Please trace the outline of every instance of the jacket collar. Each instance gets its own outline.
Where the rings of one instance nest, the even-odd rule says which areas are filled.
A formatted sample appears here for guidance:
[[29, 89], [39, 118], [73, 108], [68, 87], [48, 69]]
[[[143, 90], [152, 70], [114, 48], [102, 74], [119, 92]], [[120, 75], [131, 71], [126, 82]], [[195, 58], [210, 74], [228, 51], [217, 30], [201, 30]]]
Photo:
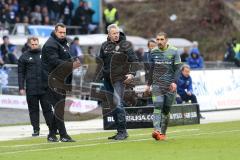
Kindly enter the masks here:
[[29, 52], [32, 53], [37, 53], [41, 52], [41, 49], [39, 48], [35, 49], [30, 49]]
[[62, 39], [59, 39], [54, 32], [54, 30], [51, 34], [52, 39], [53, 38], [60, 43], [63, 44], [67, 42], [67, 39], [66, 38]]
[[[119, 39], [116, 43], [118, 43], [124, 40], [126, 40], [126, 35], [122, 32], [120, 32]], [[111, 42], [110, 38], [108, 37], [107, 36], [107, 41], [113, 43], [115, 42]]]

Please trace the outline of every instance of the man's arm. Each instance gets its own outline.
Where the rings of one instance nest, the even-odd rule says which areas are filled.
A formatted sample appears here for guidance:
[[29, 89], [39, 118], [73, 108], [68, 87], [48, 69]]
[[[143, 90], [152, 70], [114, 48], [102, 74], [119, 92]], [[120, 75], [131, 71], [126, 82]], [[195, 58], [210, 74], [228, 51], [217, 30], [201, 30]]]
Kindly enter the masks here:
[[153, 82], [153, 76], [154, 66], [154, 62], [152, 58], [152, 54], [150, 52], [149, 57], [149, 63], [148, 61], [149, 65], [148, 63], [149, 67], [149, 71], [147, 79], [146, 78], [147, 83], [145, 89], [145, 93], [149, 94], [150, 93], [150, 89]]
[[130, 62], [130, 67], [129, 65], [130, 69], [129, 67], [129, 73], [127, 74], [132, 74], [134, 77], [136, 74], [137, 69], [138, 71], [138, 60], [136, 54], [134, 52], [132, 44], [130, 42], [126, 41], [124, 45], [125, 47], [126, 45], [126, 52], [128, 56], [128, 62]]
[[150, 86], [152, 85], [153, 81], [153, 76], [154, 66], [154, 62], [152, 57], [152, 53], [150, 53], [149, 56], [149, 72], [147, 81], [147, 85]]
[[179, 80], [180, 73], [181, 75], [180, 69], [182, 65], [180, 56], [177, 52], [176, 50], [176, 53], [174, 57], [174, 64], [173, 68], [174, 72], [174, 81], [172, 82], [177, 83], [178, 78]]
[[126, 80], [123, 82], [127, 84], [132, 82], [135, 75], [136, 75], [136, 71], [138, 70], [138, 60], [135, 53], [134, 52], [132, 44], [130, 42], [126, 41], [124, 45], [122, 44], [125, 48], [126, 46], [126, 51], [128, 58], [129, 68], [129, 72], [126, 76]]
[[201, 70], [204, 66], [204, 61], [202, 57], [200, 57], [199, 66], [199, 67]]
[[190, 76], [190, 78], [189, 85], [187, 91], [193, 93], [192, 84], [192, 80]]
[[103, 64], [104, 66], [103, 59], [104, 50], [103, 47], [104, 49], [103, 44], [101, 47], [99, 56], [96, 58], [97, 67], [96, 70], [96, 76], [94, 78], [95, 82], [96, 80], [97, 82], [102, 80], [103, 78]]
[[185, 93], [184, 87], [185, 81], [180, 78], [178, 78], [177, 83], [177, 92], [180, 96], [181, 95]]
[[4, 63], [4, 62], [2, 58], [2, 54], [0, 49], [0, 65], [3, 65]]
[[177, 89], [177, 82], [179, 78], [180, 74], [180, 70], [182, 63], [181, 65], [181, 60], [180, 56], [177, 52], [177, 49], [176, 49], [174, 57], [174, 63], [173, 67], [174, 73], [174, 77], [173, 81], [170, 85], [170, 90], [171, 92], [175, 92]]
[[21, 90], [25, 90], [24, 87], [25, 78], [26, 72], [26, 67], [24, 61], [23, 56], [21, 56], [18, 61], [18, 82], [20, 94], [23, 94], [20, 92], [24, 92]]

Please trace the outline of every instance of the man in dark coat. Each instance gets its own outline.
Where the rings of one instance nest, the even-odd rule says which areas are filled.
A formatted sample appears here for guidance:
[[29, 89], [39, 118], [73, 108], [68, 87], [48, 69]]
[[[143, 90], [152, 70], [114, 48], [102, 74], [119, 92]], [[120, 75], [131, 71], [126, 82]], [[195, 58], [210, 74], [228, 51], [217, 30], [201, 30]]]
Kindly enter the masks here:
[[[39, 136], [40, 127], [39, 126], [39, 102], [40, 102], [43, 113], [46, 123], [50, 129], [53, 118], [53, 114], [51, 105], [49, 103], [48, 104], [46, 90], [47, 92], [47, 73], [42, 69], [41, 60], [41, 50], [39, 47], [39, 42], [38, 38], [34, 37], [30, 37], [29, 40], [30, 49], [27, 51], [19, 58], [18, 63], [18, 73], [19, 91], [22, 96], [26, 93], [26, 95], [28, 106], [30, 118], [31, 123], [33, 127], [33, 132], [32, 136]], [[25, 81], [26, 83], [26, 92], [25, 89]]]
[[[58, 128], [60, 136], [60, 141], [65, 142], [74, 142], [74, 140], [67, 134], [64, 122], [64, 110], [65, 106], [66, 92], [71, 90], [71, 86], [72, 76], [71, 74], [73, 69], [80, 67], [80, 61], [77, 59], [73, 61], [70, 54], [69, 49], [70, 44], [66, 38], [66, 25], [59, 23], [55, 25], [55, 29], [52, 33], [50, 37], [46, 42], [43, 47], [42, 52], [42, 56], [43, 66], [46, 71], [48, 71], [48, 84], [49, 90], [48, 88], [49, 101], [54, 108], [54, 115], [55, 121], [52, 123], [54, 127], [52, 128]], [[53, 129], [48, 136], [48, 141], [53, 142], [58, 142], [58, 140]]]
[[124, 34], [120, 32], [118, 27], [116, 24], [108, 25], [108, 37], [107, 41], [102, 44], [99, 58], [103, 61], [103, 66], [102, 71], [104, 79], [104, 86], [107, 92], [112, 94], [107, 94], [108, 104], [111, 110], [115, 123], [117, 127], [117, 134], [108, 138], [110, 139], [119, 140], [123, 140], [127, 138], [128, 134], [126, 128], [126, 115], [124, 107], [124, 102], [123, 98], [124, 96], [125, 84], [130, 83], [133, 79], [135, 73], [132, 67], [132, 64], [137, 61], [136, 55], [134, 53], [133, 48], [130, 42], [126, 41], [126, 38]]

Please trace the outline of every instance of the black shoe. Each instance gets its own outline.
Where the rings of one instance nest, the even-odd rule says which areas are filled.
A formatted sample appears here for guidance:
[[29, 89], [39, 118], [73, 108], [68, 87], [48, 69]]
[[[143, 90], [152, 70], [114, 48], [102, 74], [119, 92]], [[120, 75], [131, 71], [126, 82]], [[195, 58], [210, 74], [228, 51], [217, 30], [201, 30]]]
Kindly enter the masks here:
[[52, 134], [49, 134], [47, 138], [48, 142], [59, 142], [58, 137], [57, 139], [56, 135]]
[[38, 130], [34, 130], [34, 132], [32, 134], [33, 137], [39, 136], [39, 131]]
[[124, 140], [128, 138], [128, 133], [126, 132], [118, 132], [115, 138], [113, 139], [116, 140]]
[[109, 140], [114, 139], [116, 139], [114, 138], [118, 135], [117, 134], [109, 137], [108, 138]]
[[76, 141], [72, 139], [69, 135], [64, 135], [66, 136], [61, 136], [60, 139], [61, 142], [76, 142]]

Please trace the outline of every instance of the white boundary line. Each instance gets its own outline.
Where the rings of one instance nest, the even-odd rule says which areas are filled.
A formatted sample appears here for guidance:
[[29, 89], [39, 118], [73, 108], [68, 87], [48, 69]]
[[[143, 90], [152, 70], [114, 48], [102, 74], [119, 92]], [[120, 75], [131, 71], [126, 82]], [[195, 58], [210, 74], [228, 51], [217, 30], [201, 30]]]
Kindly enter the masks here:
[[[34, 146], [49, 145], [56, 145], [60, 143], [53, 143], [47, 142], [45, 143], [29, 144], [13, 145], [4, 146], [0, 146], [0, 148], [4, 148], [17, 147], [30, 147]], [[198, 131], [201, 129], [180, 129], [182, 130], [171, 131], [167, 133], [170, 134], [175, 133], [188, 132], [194, 131]], [[85, 142], [97, 140], [103, 140], [105, 139], [106, 141], [107, 137], [99, 137], [97, 138], [89, 139], [79, 140], [76, 142]], [[151, 133], [145, 133], [141, 134], [138, 134], [130, 135], [130, 137], [135, 137], [140, 136], [151, 135]]]
[[[0, 155], [12, 154], [28, 152], [29, 152], [46, 151], [60, 149], [66, 149], [75, 148], [88, 147], [100, 145], [105, 145], [121, 143], [138, 142], [152, 140], [152, 138], [147, 138], [143, 139], [138, 139], [134, 140], [120, 141], [108, 142], [100, 143], [84, 144], [77, 145], [71, 146], [66, 146], [51, 148], [37, 149], [23, 150], [19, 151], [15, 151], [0, 153]], [[177, 137], [181, 137], [196, 136], [207, 135], [218, 134], [227, 133], [240, 132], [240, 130], [232, 130], [228, 131], [220, 131], [210, 132], [206, 132], [194, 134], [185, 135], [175, 136], [169, 138], [167, 139], [172, 139]]]

